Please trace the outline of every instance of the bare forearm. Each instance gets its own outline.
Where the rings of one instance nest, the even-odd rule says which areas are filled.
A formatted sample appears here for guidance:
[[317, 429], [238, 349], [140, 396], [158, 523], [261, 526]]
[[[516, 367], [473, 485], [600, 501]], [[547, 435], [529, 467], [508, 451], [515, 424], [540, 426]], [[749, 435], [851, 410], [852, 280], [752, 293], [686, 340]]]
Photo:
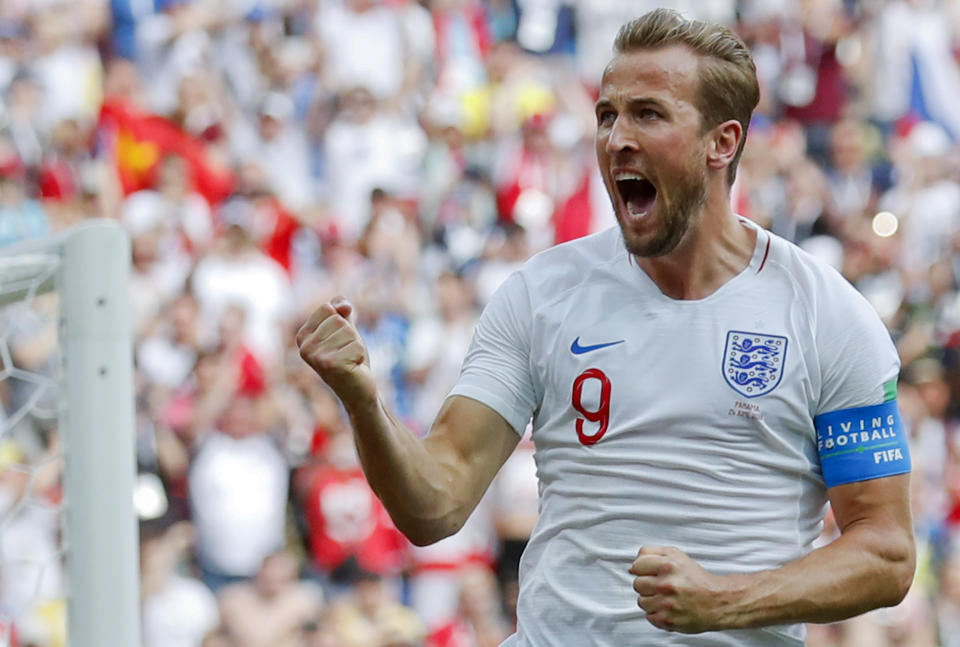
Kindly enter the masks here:
[[909, 588], [914, 572], [914, 551], [912, 538], [901, 532], [894, 536], [889, 532], [864, 525], [852, 528], [834, 542], [778, 569], [751, 574], [726, 577], [720, 621], [724, 628], [745, 628], [797, 622], [825, 623], [842, 620], [874, 609], [899, 603]]
[[460, 528], [519, 439], [508, 422], [492, 409], [476, 401], [455, 396], [445, 402], [427, 438], [421, 441], [391, 414], [379, 399], [375, 378], [370, 370], [366, 348], [352, 321], [352, 305], [340, 296], [314, 310], [297, 333], [297, 342], [301, 356], [336, 394], [348, 412], [362, 465], [368, 480], [398, 527], [414, 543], [424, 545], [446, 537]]
[[388, 511], [398, 528], [413, 542], [421, 545], [431, 543], [451, 534], [462, 525], [456, 501], [457, 485], [451, 466], [430, 452], [428, 446], [408, 429], [375, 397], [365, 399], [362, 403], [345, 404], [354, 430], [354, 436], [363, 469], [369, 483]]

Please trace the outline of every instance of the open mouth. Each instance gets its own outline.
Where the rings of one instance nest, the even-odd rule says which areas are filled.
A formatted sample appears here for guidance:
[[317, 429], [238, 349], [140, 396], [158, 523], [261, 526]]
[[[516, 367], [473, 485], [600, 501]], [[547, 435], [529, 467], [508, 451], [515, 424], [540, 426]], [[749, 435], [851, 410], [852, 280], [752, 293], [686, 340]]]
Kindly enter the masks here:
[[633, 216], [638, 216], [646, 214], [652, 206], [657, 196], [657, 189], [650, 181], [643, 178], [623, 178], [616, 180], [616, 186], [629, 214]]

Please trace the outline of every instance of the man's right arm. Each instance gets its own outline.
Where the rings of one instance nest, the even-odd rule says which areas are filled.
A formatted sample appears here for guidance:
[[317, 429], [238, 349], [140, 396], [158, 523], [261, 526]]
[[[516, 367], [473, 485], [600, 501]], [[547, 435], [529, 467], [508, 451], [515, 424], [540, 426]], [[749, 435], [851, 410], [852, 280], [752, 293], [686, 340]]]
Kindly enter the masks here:
[[364, 472], [371, 486], [384, 504], [398, 528], [415, 544], [424, 546], [457, 532], [475, 507], [497, 472], [519, 441], [519, 437], [507, 421], [487, 405], [463, 396], [451, 396], [444, 404], [426, 439], [420, 440], [392, 415], [379, 398], [364, 344], [350, 318], [353, 308], [345, 299], [337, 298], [315, 310], [296, 335], [301, 356], [335, 392], [349, 415]]

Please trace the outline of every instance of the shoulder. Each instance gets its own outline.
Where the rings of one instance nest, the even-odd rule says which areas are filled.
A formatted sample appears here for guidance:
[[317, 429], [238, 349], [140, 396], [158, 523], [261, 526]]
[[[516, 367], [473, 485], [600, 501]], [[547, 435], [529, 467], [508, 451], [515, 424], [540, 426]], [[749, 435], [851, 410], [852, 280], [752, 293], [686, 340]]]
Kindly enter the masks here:
[[873, 306], [857, 289], [832, 266], [790, 242], [771, 234], [770, 258], [772, 274], [779, 274], [781, 280], [790, 284], [787, 296], [801, 308], [800, 320], [804, 322], [810, 338], [810, 349], [827, 359], [822, 368], [829, 374], [841, 374], [858, 365], [870, 372], [870, 379], [879, 374], [886, 379], [899, 368], [899, 360], [890, 333]]
[[857, 312], [870, 318], [878, 318], [873, 308], [854, 286], [832, 266], [795, 244], [769, 232], [770, 244], [768, 263], [773, 274], [779, 274], [782, 280], [789, 282], [795, 295], [806, 305], [813, 309], [815, 315], [829, 318], [832, 313], [844, 313]]
[[553, 266], [560, 262], [586, 263], [592, 265], [596, 264], [599, 260], [610, 259], [617, 254], [624, 255], [627, 253], [623, 247], [619, 229], [614, 225], [605, 230], [550, 247], [534, 255], [525, 263], [523, 267], [530, 270], [539, 269], [543, 266]]
[[548, 295], [555, 294], [557, 289], [563, 289], [581, 283], [598, 267], [615, 262], [625, 257], [627, 253], [623, 245], [619, 229], [615, 226], [603, 231], [555, 246], [535, 254], [516, 273], [532, 292]]
[[251, 604], [255, 597], [251, 585], [245, 581], [226, 585], [217, 596], [220, 604], [224, 609], [239, 610], [247, 607]]

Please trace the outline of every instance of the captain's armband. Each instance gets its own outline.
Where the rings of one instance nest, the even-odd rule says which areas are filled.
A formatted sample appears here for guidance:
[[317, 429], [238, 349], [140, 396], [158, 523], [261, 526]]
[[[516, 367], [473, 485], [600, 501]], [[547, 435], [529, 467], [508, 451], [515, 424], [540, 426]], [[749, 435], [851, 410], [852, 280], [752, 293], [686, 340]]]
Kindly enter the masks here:
[[814, 422], [817, 438], [817, 444], [824, 481], [828, 487], [910, 472], [911, 464], [907, 437], [900, 419], [896, 399], [881, 404], [835, 411], [816, 416]]

